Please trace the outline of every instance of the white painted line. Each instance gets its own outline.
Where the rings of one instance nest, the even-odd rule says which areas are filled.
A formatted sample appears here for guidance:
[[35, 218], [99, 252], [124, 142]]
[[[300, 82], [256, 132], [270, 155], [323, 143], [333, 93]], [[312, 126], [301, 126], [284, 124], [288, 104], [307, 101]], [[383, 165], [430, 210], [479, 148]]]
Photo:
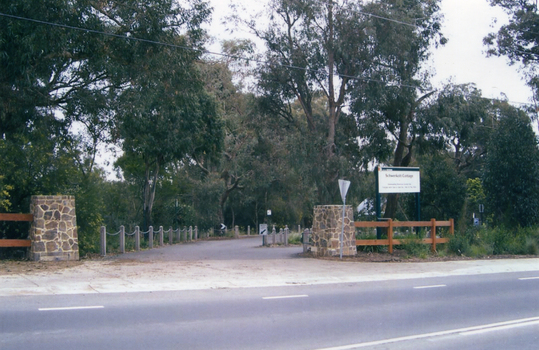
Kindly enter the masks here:
[[539, 278], [539, 277], [528, 277], [524, 278], [519, 278], [519, 280], [538, 280]]
[[499, 326], [483, 329], [472, 331], [462, 332], [458, 334], [462, 335], [474, 335], [486, 333], [488, 332], [504, 330], [527, 326], [538, 324], [539, 324], [539, 320], [535, 320], [537, 321], [531, 321], [514, 324]]
[[527, 326], [539, 323], [539, 317], [535, 317], [531, 318], [528, 318], [496, 323], [451, 330], [428, 333], [395, 338], [381, 340], [361, 343], [353, 344], [342, 346], [319, 349], [316, 350], [349, 350], [367, 347], [407, 341], [456, 334], [473, 334], [473, 332], [487, 330], [496, 330], [503, 329], [510, 326], [513, 328], [516, 327]]
[[440, 285], [434, 285], [424, 286], [420, 286], [412, 287], [415, 289], [422, 289], [435, 288], [439, 288], [446, 287], [446, 285], [442, 284]]
[[46, 308], [39, 308], [38, 311], [56, 311], [75, 310], [96, 309], [102, 309], [105, 307], [103, 306], [78, 306], [76, 307], [66, 307]]
[[266, 300], [277, 299], [281, 299], [298, 298], [305, 298], [309, 296], [307, 295], [289, 295], [287, 296], [279, 296], [263, 297], [262, 299]]

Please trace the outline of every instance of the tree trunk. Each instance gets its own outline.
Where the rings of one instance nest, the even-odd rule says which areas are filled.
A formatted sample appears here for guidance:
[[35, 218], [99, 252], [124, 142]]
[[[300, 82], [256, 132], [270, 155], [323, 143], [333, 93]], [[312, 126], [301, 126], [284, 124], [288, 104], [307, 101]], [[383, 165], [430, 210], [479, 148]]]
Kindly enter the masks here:
[[[392, 165], [396, 167], [403, 166], [408, 166], [411, 159], [411, 145], [407, 145], [406, 142], [408, 139], [408, 132], [409, 122], [405, 120], [400, 122], [399, 138], [397, 142], [397, 146], [395, 152], [394, 160]], [[392, 194], [388, 194], [384, 218], [390, 218], [394, 219], [396, 215], [399, 195], [395, 193], [390, 193]], [[408, 149], [408, 154], [404, 155], [405, 149]]]
[[[155, 198], [157, 179], [160, 168], [158, 160], [155, 163], [155, 170], [153, 175], [150, 174], [151, 170], [152, 164], [147, 164], [145, 174], [144, 194], [143, 203], [143, 230], [147, 231], [149, 227], [152, 223], [151, 218], [152, 211]], [[152, 177], [152, 179], [149, 178]]]

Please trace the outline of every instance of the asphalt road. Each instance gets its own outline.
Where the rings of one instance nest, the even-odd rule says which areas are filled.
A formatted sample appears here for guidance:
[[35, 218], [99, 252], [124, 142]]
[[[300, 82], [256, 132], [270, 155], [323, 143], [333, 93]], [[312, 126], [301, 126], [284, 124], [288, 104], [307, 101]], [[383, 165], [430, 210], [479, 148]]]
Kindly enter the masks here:
[[55, 350], [68, 349], [334, 349], [489, 349], [536, 349], [539, 342], [539, 271], [466, 276], [458, 276], [325, 285], [162, 292], [26, 296], [4, 297], [0, 299], [0, 350], [25, 349]]

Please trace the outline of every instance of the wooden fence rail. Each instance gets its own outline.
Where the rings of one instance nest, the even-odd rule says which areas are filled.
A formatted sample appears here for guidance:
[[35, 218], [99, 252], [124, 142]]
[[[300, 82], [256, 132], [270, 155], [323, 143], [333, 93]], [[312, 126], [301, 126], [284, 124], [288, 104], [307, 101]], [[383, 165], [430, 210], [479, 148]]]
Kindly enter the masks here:
[[449, 227], [450, 234], [454, 235], [454, 220], [452, 219], [445, 221], [436, 221], [435, 219], [431, 219], [431, 221], [393, 221], [391, 218], [386, 221], [372, 222], [354, 222], [355, 228], [371, 228], [380, 227], [387, 228], [387, 239], [356, 240], [356, 246], [387, 245], [389, 246], [389, 253], [393, 254], [393, 246], [403, 244], [404, 241], [393, 238], [393, 227], [431, 227], [431, 233], [430, 238], [426, 238], [422, 239], [421, 243], [426, 244], [432, 244], [432, 250], [435, 251], [437, 243], [446, 243], [450, 240], [447, 238], [436, 238], [436, 227]]
[[[0, 213], [0, 221], [20, 221], [33, 222], [33, 214], [26, 214], [4, 213]], [[31, 247], [31, 240], [27, 239], [0, 239], [0, 247]]]

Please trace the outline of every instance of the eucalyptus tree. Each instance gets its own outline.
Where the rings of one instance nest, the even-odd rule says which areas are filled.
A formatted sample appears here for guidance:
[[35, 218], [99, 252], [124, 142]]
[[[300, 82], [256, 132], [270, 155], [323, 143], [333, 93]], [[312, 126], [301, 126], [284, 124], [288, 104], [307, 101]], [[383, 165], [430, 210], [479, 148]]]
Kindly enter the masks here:
[[[413, 151], [421, 137], [420, 112], [435, 92], [429, 86], [428, 75], [424, 69], [432, 46], [445, 43], [446, 39], [440, 34], [440, 25], [439, 0], [414, 0], [406, 1], [388, 0], [365, 4], [364, 13], [370, 13], [368, 29], [372, 44], [370, 50], [371, 59], [367, 72], [368, 80], [354, 80], [354, 90], [352, 96], [352, 110], [358, 118], [358, 135], [362, 141], [362, 148], [366, 162], [375, 159], [383, 163], [388, 163], [393, 166], [409, 166], [413, 158]], [[385, 217], [395, 217], [398, 195], [389, 193], [385, 213]]]
[[[316, 179], [319, 201], [324, 202], [332, 201], [333, 196], [329, 190], [342, 172], [339, 166], [337, 136], [338, 124], [343, 117], [352, 78], [363, 75], [369, 64], [369, 38], [366, 33], [365, 16], [361, 13], [362, 5], [354, 1], [314, 0], [271, 0], [264, 14], [270, 19], [266, 28], [260, 28], [256, 19], [244, 21], [265, 44], [264, 63], [260, 64], [258, 71], [259, 94], [265, 99], [263, 105], [269, 112], [268, 114], [281, 117], [291, 125], [297, 127], [304, 122], [307, 127], [306, 131], [312, 143], [318, 145], [318, 162], [312, 165], [313, 173], [321, 169], [322, 176]], [[320, 115], [313, 106], [318, 95], [324, 96], [325, 107]], [[294, 115], [292, 105], [297, 101], [301, 107], [301, 113]]]
[[[217, 207], [217, 218], [219, 222], [234, 225], [234, 218], [225, 218], [225, 211], [231, 195], [244, 187], [244, 182], [252, 175], [251, 162], [251, 150], [255, 141], [253, 129], [245, 126], [252, 107], [252, 95], [241, 93], [238, 88], [233, 82], [233, 75], [229, 67], [236, 61], [232, 59], [225, 60], [207, 61], [200, 65], [200, 69], [204, 83], [205, 89], [216, 101], [223, 128], [223, 142], [222, 149], [217, 153], [206, 153], [198, 152], [193, 154], [193, 165], [198, 169], [192, 172], [194, 182], [204, 181], [203, 187], [209, 186], [215, 189], [216, 198], [205, 203], [206, 206], [212, 206], [212, 201]], [[241, 53], [245, 48], [243, 43], [226, 42], [224, 48], [230, 58], [237, 49]]]
[[474, 84], [448, 84], [436, 93], [435, 99], [424, 113], [423, 122], [423, 133], [426, 140], [446, 149], [450, 154], [458, 173], [462, 173], [471, 179], [480, 176], [483, 160], [487, 152], [487, 144], [496, 119], [496, 104], [483, 97], [480, 90], [476, 88]]
[[205, 38], [201, 25], [208, 19], [210, 11], [206, 3], [196, 0], [182, 7], [171, 0], [149, 2], [133, 0], [125, 2], [97, 2], [94, 7], [111, 23], [114, 33], [135, 39], [117, 42], [112, 62], [114, 70], [112, 79], [121, 84], [121, 90], [115, 102], [118, 135], [124, 152], [123, 158], [131, 159], [117, 164], [139, 163], [143, 172], [142, 191], [144, 226], [149, 225], [157, 186], [164, 167], [174, 162], [199, 153], [209, 153], [218, 151], [221, 143], [221, 129], [214, 100], [206, 92], [197, 66], [200, 59]]
[[509, 59], [511, 64], [520, 63], [524, 66], [523, 72], [527, 80], [528, 84], [533, 90], [535, 99], [539, 98], [539, 39], [538, 34], [539, 19], [538, 4], [536, 0], [490, 0], [491, 6], [499, 6], [505, 10], [509, 15], [509, 23], [502, 25], [497, 33], [491, 33], [484, 38], [484, 44], [489, 47], [488, 55], [505, 56]]

